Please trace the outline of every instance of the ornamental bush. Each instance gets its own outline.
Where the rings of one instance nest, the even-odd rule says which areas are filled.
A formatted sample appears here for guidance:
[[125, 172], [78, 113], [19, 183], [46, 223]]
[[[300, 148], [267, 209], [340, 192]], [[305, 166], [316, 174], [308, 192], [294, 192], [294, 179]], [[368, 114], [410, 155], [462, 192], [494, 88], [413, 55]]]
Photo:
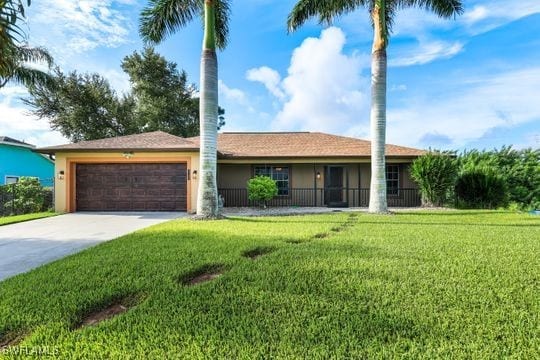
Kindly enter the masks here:
[[490, 168], [499, 176], [503, 178], [507, 186], [508, 190], [509, 201], [514, 204], [517, 208], [526, 209], [532, 209], [540, 207], [540, 149], [528, 149], [516, 150], [511, 147], [504, 147], [499, 150], [483, 151], [474, 150], [465, 152], [460, 155], [459, 159], [461, 171], [467, 171], [475, 169], [479, 167], [486, 167]]
[[266, 202], [270, 200], [278, 194], [278, 190], [276, 182], [270, 178], [265, 176], [257, 176], [247, 181], [248, 195], [249, 200], [257, 202], [262, 207], [266, 208]]
[[52, 198], [52, 191], [43, 188], [37, 178], [27, 177], [21, 177], [16, 184], [5, 186], [7, 192], [12, 200], [7, 201], [4, 205], [6, 212], [14, 215], [19, 214], [25, 214], [38, 212], [46, 210], [50, 203], [51, 199], [46, 203], [46, 198]]
[[509, 199], [508, 188], [505, 179], [499, 175], [492, 169], [488, 167], [478, 167], [473, 169], [464, 171], [457, 180], [455, 189], [458, 207], [473, 208], [492, 209], [508, 205], [508, 197]]
[[430, 152], [414, 160], [411, 166], [411, 176], [418, 185], [422, 198], [423, 205], [432, 206], [442, 206], [451, 199], [458, 171], [458, 166], [456, 161], [452, 154], [436, 152]]

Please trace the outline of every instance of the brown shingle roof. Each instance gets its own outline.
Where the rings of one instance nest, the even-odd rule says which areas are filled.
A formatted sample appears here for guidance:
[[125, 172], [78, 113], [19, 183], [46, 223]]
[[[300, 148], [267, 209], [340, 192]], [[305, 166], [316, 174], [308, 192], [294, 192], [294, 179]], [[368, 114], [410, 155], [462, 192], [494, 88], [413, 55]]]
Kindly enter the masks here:
[[[335, 157], [370, 157], [370, 142], [365, 140], [316, 132], [283, 132], [267, 133], [263, 132], [251, 133], [231, 133], [218, 134], [218, 149], [220, 157], [225, 158], [296, 158]], [[182, 138], [159, 131], [147, 133], [90, 141], [84, 141], [72, 144], [40, 148], [36, 150], [45, 153], [53, 153], [61, 151], [96, 151], [119, 150], [130, 151], [134, 150], [155, 151], [199, 151], [200, 137]], [[386, 144], [386, 155], [394, 157], [414, 157], [422, 155], [426, 152], [418, 149]]]
[[[340, 136], [317, 132], [292, 132], [270, 133], [258, 132], [256, 133], [222, 133], [218, 135], [218, 149], [223, 157], [232, 158], [264, 158], [315, 157], [366, 157], [371, 155], [371, 149], [369, 141], [348, 137]], [[386, 155], [396, 157], [413, 157], [422, 155], [426, 152], [418, 149], [386, 144]], [[199, 144], [199, 137], [187, 138], [194, 143]]]
[[70, 144], [40, 148], [36, 150], [45, 153], [52, 153], [60, 151], [92, 151], [115, 150], [134, 150], [157, 151], [184, 151], [191, 150], [198, 151], [199, 145], [187, 139], [176, 136], [160, 131], [131, 135], [102, 139], [98, 140], [84, 141]]

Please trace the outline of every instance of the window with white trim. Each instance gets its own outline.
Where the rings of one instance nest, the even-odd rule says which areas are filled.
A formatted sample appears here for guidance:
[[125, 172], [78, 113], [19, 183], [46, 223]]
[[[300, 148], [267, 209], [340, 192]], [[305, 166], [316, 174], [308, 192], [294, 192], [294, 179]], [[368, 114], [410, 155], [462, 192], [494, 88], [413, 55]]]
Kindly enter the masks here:
[[254, 176], [265, 176], [269, 177], [276, 182], [278, 189], [278, 196], [289, 196], [289, 167], [283, 166], [254, 166]]
[[399, 195], [399, 165], [387, 165], [386, 167], [387, 195], [392, 195], [396, 196]]
[[19, 178], [18, 176], [5, 176], [5, 183], [6, 185], [13, 184], [18, 182]]

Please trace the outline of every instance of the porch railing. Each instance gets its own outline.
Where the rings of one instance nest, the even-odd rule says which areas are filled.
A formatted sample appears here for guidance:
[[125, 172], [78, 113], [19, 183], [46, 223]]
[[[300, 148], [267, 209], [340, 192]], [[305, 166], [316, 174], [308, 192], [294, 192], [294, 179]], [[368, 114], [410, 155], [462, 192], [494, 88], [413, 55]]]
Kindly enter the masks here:
[[[311, 188], [291, 188], [288, 195], [281, 196], [277, 196], [266, 204], [272, 207], [287, 207], [291, 206], [306, 207], [324, 207], [329, 206], [362, 207], [368, 207], [370, 192], [369, 188], [321, 188], [317, 189]], [[388, 207], [416, 207], [421, 206], [421, 197], [418, 189], [412, 188], [399, 188], [396, 195], [387, 195]], [[223, 198], [225, 207], [240, 207], [257, 206], [256, 203], [248, 199], [248, 192], [246, 188], [222, 188], [217, 191]]]

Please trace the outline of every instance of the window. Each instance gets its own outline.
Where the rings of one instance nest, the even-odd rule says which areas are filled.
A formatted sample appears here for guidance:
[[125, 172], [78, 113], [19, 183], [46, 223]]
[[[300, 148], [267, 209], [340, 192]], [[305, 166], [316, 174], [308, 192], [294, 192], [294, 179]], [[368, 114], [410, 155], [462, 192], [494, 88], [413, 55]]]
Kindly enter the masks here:
[[5, 176], [5, 183], [6, 185], [13, 184], [18, 182], [19, 178], [18, 176]]
[[256, 166], [254, 169], [254, 176], [265, 176], [269, 177], [275, 181], [277, 185], [278, 189], [278, 196], [289, 196], [289, 168], [281, 166]]
[[387, 194], [396, 196], [399, 195], [399, 165], [387, 165], [386, 168], [387, 193]]

